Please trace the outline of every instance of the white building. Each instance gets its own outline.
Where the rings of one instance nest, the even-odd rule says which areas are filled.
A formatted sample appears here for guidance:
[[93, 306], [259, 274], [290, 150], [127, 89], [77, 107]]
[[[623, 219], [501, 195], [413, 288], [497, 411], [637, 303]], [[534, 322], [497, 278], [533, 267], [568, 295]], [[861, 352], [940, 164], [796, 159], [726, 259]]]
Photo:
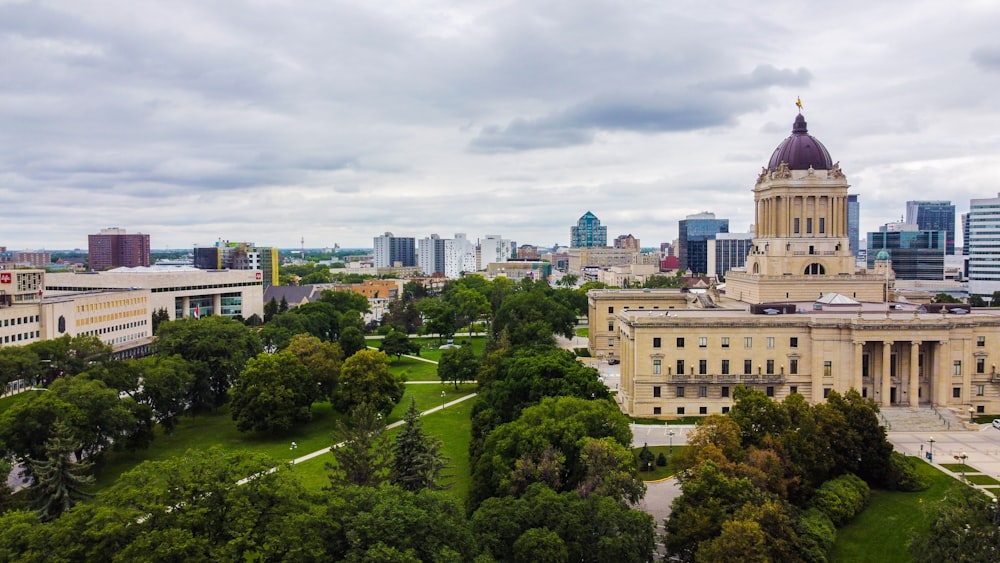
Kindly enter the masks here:
[[478, 270], [486, 270], [488, 265], [494, 263], [502, 263], [507, 262], [514, 253], [514, 249], [512, 241], [508, 239], [504, 239], [499, 235], [485, 235], [479, 242], [480, 249], [479, 256]]
[[970, 295], [989, 296], [1000, 289], [1000, 194], [995, 198], [971, 199], [968, 217], [968, 238], [964, 243], [968, 250], [969, 260], [968, 264], [969, 282], [968, 288]]

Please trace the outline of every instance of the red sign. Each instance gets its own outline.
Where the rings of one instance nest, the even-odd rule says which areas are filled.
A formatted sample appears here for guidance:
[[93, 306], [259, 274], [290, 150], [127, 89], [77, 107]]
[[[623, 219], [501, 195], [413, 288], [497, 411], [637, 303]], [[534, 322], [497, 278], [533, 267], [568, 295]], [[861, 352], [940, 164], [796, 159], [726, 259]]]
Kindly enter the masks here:
[[0, 272], [0, 283], [7, 284], [13, 283], [12, 282], [12, 273], [8, 272]]
[[262, 280], [262, 273], [258, 271], [257, 273], [256, 271], [256, 280]]

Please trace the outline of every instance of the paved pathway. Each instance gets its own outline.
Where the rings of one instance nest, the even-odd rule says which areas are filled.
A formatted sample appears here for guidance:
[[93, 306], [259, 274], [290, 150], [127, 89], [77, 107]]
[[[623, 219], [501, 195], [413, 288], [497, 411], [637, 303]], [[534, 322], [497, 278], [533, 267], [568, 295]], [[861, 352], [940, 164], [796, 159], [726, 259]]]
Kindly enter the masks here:
[[940, 467], [942, 463], [962, 463], [954, 457], [963, 454], [967, 455], [966, 464], [984, 474], [1000, 480], [1000, 431], [988, 424], [982, 426], [979, 431], [956, 431], [935, 433], [892, 431], [888, 433], [888, 438], [896, 450], [908, 455], [923, 456], [926, 460], [926, 454], [931, 451], [931, 439], [933, 439], [933, 464], [946, 473], [960, 479], [962, 475]]

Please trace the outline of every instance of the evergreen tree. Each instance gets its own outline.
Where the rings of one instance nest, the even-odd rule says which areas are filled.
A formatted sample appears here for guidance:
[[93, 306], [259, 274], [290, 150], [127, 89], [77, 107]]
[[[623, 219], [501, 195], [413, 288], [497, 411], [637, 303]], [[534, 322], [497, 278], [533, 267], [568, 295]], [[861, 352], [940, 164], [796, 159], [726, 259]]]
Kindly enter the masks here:
[[377, 486], [385, 480], [389, 465], [389, 445], [382, 413], [368, 403], [361, 403], [352, 412], [353, 426], [349, 427], [341, 421], [337, 421], [337, 430], [334, 434], [335, 445], [330, 448], [336, 460], [336, 465], [327, 464], [327, 469], [331, 471], [329, 478], [332, 485]]
[[443, 488], [439, 481], [442, 469], [447, 466], [448, 458], [441, 453], [441, 441], [436, 437], [427, 435], [423, 432], [418, 410], [415, 405], [415, 401], [412, 397], [405, 418], [405, 424], [396, 437], [393, 447], [393, 457], [390, 473], [390, 481], [405, 490], [417, 492], [423, 489], [438, 489]]
[[40, 518], [44, 521], [53, 520], [70, 508], [80, 499], [91, 495], [83, 489], [94, 482], [93, 477], [87, 474], [91, 466], [90, 462], [74, 462], [70, 455], [81, 447], [75, 442], [67, 425], [58, 419], [53, 426], [53, 435], [45, 444], [45, 460], [28, 459], [37, 482], [35, 489], [35, 500]]

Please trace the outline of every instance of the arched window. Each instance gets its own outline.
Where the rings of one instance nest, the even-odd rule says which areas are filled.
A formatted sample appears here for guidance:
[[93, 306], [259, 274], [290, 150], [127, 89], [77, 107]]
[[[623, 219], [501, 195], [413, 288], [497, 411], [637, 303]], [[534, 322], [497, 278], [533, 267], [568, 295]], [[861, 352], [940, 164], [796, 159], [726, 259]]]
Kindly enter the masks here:
[[759, 263], [754, 263], [753, 270], [753, 274], [759, 274]]
[[825, 269], [823, 265], [818, 263], [813, 263], [806, 266], [804, 274], [807, 275], [825, 275]]

